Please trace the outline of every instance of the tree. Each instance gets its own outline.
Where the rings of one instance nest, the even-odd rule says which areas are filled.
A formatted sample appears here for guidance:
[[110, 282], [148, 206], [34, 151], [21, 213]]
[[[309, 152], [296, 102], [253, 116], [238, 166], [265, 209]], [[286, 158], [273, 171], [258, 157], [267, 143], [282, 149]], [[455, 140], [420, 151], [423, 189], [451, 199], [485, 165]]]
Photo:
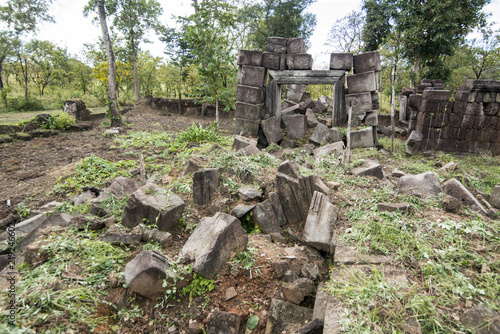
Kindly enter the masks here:
[[139, 84], [137, 64], [137, 57], [140, 41], [148, 42], [144, 38], [147, 31], [160, 26], [158, 19], [161, 15], [163, 10], [160, 4], [155, 0], [107, 0], [107, 7], [109, 10], [109, 14], [114, 16], [113, 21], [113, 25], [124, 35], [129, 47], [133, 65], [134, 77], [134, 89], [137, 103], [140, 99]]
[[256, 3], [249, 5], [251, 10], [246, 10], [249, 19], [251, 23], [251, 32], [248, 38], [250, 47], [264, 50], [267, 44], [268, 37], [277, 36], [287, 38], [302, 37], [309, 45], [309, 40], [316, 24], [316, 18], [314, 14], [308, 13], [305, 10], [316, 0], [265, 0], [261, 3]]
[[364, 14], [360, 11], [352, 11], [347, 15], [340, 19], [338, 19], [332, 27], [327, 37], [327, 41], [324, 45], [331, 47], [335, 52], [352, 53], [356, 54], [362, 51], [363, 47], [362, 35], [363, 27], [365, 19]]
[[108, 101], [110, 112], [111, 126], [122, 126], [122, 121], [121, 116], [119, 111], [117, 97], [116, 62], [106, 20], [106, 13], [104, 0], [91, 0], [84, 9], [84, 14], [87, 15], [91, 11], [97, 11], [99, 21], [106, 50], [108, 65]]
[[193, 57], [193, 61], [197, 66], [202, 86], [196, 88], [198, 94], [202, 97], [204, 102], [214, 103], [216, 107], [216, 123], [219, 118], [219, 99], [223, 102], [227, 111], [233, 106], [235, 97], [233, 84], [236, 78], [235, 55], [233, 48], [235, 37], [228, 32], [235, 28], [235, 14], [236, 8], [223, 0], [205, 0], [198, 6], [199, 10], [189, 17], [179, 18], [182, 24], [182, 39], [190, 50]]
[[446, 75], [446, 71], [443, 67], [443, 58], [452, 54], [467, 34], [475, 27], [484, 22], [485, 14], [480, 11], [491, 0], [465, 0], [461, 1], [449, 0], [365, 0], [362, 7], [366, 12], [366, 22], [363, 32], [363, 39], [365, 43], [365, 51], [375, 50], [391, 35], [400, 35], [402, 56], [411, 62], [416, 82], [419, 72], [423, 67], [427, 67], [427, 73], [434, 75]]

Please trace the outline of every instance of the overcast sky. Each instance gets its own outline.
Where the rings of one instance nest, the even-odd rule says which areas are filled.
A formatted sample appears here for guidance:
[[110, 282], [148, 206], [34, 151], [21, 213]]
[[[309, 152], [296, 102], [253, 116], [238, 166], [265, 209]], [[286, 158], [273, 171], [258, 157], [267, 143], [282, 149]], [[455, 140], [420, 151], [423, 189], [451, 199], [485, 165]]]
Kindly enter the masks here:
[[[96, 43], [101, 32], [99, 26], [92, 23], [92, 17], [86, 18], [82, 15], [83, 8], [89, 0], [54, 0], [50, 10], [55, 19], [56, 23], [42, 24], [36, 38], [43, 40], [49, 40], [63, 47], [67, 47], [70, 53], [77, 56], [81, 55], [84, 43]], [[325, 58], [320, 56], [322, 52], [327, 51], [324, 46], [329, 30], [336, 20], [342, 18], [351, 11], [360, 9], [361, 0], [318, 0], [307, 10], [317, 16], [317, 25], [311, 40], [313, 46], [308, 52], [314, 55], [314, 63], [318, 65], [325, 62]], [[184, 15], [192, 13], [191, 0], [158, 0], [165, 10], [161, 19], [163, 23], [172, 23], [171, 15]], [[142, 48], [150, 50], [154, 56], [163, 56], [163, 46], [153, 33], [149, 39], [156, 42], [152, 44], [142, 44]], [[492, 13], [493, 20], [500, 21], [500, 0], [494, 0], [484, 9], [488, 13]], [[0, 0], [1, 4], [6, 0]]]

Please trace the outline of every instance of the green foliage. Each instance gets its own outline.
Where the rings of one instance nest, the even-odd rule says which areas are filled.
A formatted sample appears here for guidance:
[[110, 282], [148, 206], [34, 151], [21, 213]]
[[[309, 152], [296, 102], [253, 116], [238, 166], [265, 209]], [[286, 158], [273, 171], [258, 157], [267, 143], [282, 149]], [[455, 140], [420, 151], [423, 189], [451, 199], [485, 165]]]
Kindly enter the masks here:
[[72, 117], [67, 113], [62, 111], [58, 111], [50, 116], [47, 120], [47, 122], [40, 125], [40, 128], [58, 130], [63, 131], [67, 129], [72, 125], [75, 123], [75, 119]]
[[257, 327], [257, 326], [259, 322], [259, 317], [257, 315], [253, 315], [247, 320], [246, 327], [248, 330], [252, 330]]
[[130, 161], [122, 160], [117, 162], [113, 162], [91, 155], [91, 156], [83, 159], [76, 167], [76, 176], [68, 178], [62, 184], [58, 183], [55, 190], [59, 192], [66, 191], [80, 192], [85, 186], [90, 187], [101, 187], [106, 184], [106, 182], [119, 176], [132, 177], [128, 169], [135, 167], [137, 163], [136, 161]]
[[255, 265], [256, 260], [255, 259], [255, 258], [257, 254], [257, 250], [254, 248], [250, 247], [245, 251], [236, 252], [238, 253], [236, 255], [232, 260], [233, 265], [241, 266], [243, 269], [248, 270], [252, 269]]
[[213, 142], [217, 143], [222, 141], [222, 136], [217, 132], [216, 128], [216, 124], [214, 123], [205, 128], [200, 124], [198, 126], [193, 122], [191, 126], [187, 128], [187, 130], [180, 133], [177, 138], [177, 142], [183, 142], [187, 143], [191, 142], [202, 143]]
[[256, 225], [252, 218], [252, 211], [251, 211], [239, 219], [243, 228], [247, 233], [247, 234], [251, 234], [255, 232], [256, 230]]
[[154, 147], [169, 147], [173, 141], [173, 137], [170, 133], [154, 131], [152, 132], [141, 132], [131, 132], [126, 135], [117, 137], [114, 139], [114, 143], [118, 144], [118, 147], [125, 149], [131, 147], [144, 148], [153, 146]]
[[181, 290], [181, 295], [184, 296], [188, 295], [189, 297], [190, 304], [194, 296], [204, 296], [204, 302], [201, 307], [205, 308], [209, 302], [209, 298], [206, 294], [211, 291], [215, 288], [214, 280], [207, 279], [195, 273], [193, 275], [193, 281], [188, 285]]
[[30, 215], [31, 211], [24, 203], [19, 203], [16, 208], [16, 212], [20, 217], [22, 219], [26, 218]]

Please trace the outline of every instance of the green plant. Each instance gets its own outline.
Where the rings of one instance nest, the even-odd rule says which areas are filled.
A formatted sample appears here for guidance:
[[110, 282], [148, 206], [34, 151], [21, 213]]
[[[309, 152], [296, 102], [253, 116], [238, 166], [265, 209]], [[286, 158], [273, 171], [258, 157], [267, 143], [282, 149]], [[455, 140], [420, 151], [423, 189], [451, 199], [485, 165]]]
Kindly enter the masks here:
[[180, 133], [176, 140], [179, 142], [187, 142], [185, 143], [192, 142], [200, 143], [211, 142], [218, 142], [222, 141], [222, 136], [217, 132], [216, 128], [216, 124], [214, 123], [205, 128], [200, 124], [198, 126], [193, 122], [191, 126], [187, 128], [187, 130]]
[[16, 208], [16, 213], [21, 217], [19, 218], [23, 219], [29, 216], [31, 212], [31, 210], [23, 203], [19, 203]]
[[211, 291], [215, 288], [214, 284], [214, 280], [207, 279], [195, 273], [194, 273], [193, 277], [193, 281], [188, 285], [182, 289], [181, 294], [183, 296], [189, 295], [189, 304], [191, 304], [193, 296], [204, 296], [203, 309], [207, 306], [209, 302], [209, 298], [206, 294]]

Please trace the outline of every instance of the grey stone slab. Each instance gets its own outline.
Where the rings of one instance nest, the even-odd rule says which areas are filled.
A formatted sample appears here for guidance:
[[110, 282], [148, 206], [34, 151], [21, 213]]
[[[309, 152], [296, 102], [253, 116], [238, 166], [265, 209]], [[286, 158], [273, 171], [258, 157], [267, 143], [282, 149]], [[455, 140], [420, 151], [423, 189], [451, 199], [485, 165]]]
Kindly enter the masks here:
[[247, 137], [259, 138], [258, 137], [260, 123], [260, 121], [256, 120], [251, 120], [239, 118], [236, 118], [236, 134]]
[[307, 205], [300, 187], [299, 179], [278, 172], [276, 179], [276, 183], [279, 197], [288, 223], [295, 224], [305, 220], [307, 216], [308, 205]]
[[303, 38], [291, 38], [288, 40], [288, 44], [287, 53], [290, 54], [296, 54], [305, 53], [306, 51], [306, 44]]
[[483, 206], [470, 192], [461, 182], [454, 178], [447, 181], [442, 185], [443, 192], [447, 194], [460, 200], [462, 204], [467, 206], [473, 210], [477, 211], [486, 215], [487, 211]]
[[44, 221], [45, 221], [48, 217], [46, 213], [42, 213], [20, 222], [15, 225], [15, 229], [17, 233], [18, 232], [29, 233]]
[[305, 176], [300, 178], [300, 184], [303, 195], [309, 209], [309, 207], [313, 197], [314, 193], [317, 192], [327, 195], [330, 190], [327, 186], [318, 175], [311, 175]]
[[377, 76], [375, 72], [368, 72], [352, 75], [347, 76], [346, 81], [347, 79], [348, 94], [352, 94], [366, 92], [372, 92], [378, 90], [378, 85]]
[[372, 126], [364, 129], [353, 131], [351, 133], [351, 149], [358, 148], [363, 148], [374, 147], [375, 145]]
[[342, 155], [344, 150], [344, 143], [341, 141], [323, 146], [315, 150], [314, 151], [314, 156], [316, 159], [322, 156], [330, 156], [331, 154]]
[[242, 102], [236, 102], [236, 107], [235, 114], [236, 118], [240, 118], [257, 121], [263, 118], [264, 116], [264, 109], [262, 105], [263, 104], [254, 104]]
[[262, 129], [263, 132], [268, 144], [275, 144], [280, 142], [284, 137], [283, 138], [283, 133], [280, 126], [280, 123], [277, 118], [273, 116], [273, 117], [270, 118], [266, 120], [262, 121], [261, 125]]
[[122, 220], [122, 224], [127, 227], [134, 227], [142, 223], [151, 224], [156, 224], [161, 231], [173, 231], [177, 226], [184, 210], [185, 204], [183, 200], [178, 196], [172, 193], [168, 192], [163, 188], [154, 184], [147, 184], [139, 189], [131, 195], [123, 212]]
[[255, 205], [237, 205], [231, 212], [231, 214], [235, 216], [237, 218], [241, 218], [255, 208]]
[[312, 316], [313, 310], [311, 309], [299, 306], [276, 299], [272, 299], [265, 334], [272, 334], [293, 333], [293, 332], [312, 320]]
[[398, 211], [403, 213], [407, 212], [406, 213], [410, 212], [411, 206], [409, 203], [378, 203], [377, 206], [377, 211], [395, 212]]
[[258, 200], [262, 195], [260, 191], [258, 189], [245, 187], [246, 188], [240, 188], [238, 192], [239, 196], [243, 201], [247, 201]]
[[194, 260], [193, 271], [206, 278], [213, 279], [220, 271], [228, 260], [238, 251], [242, 251], [246, 248], [248, 241], [248, 237], [237, 218], [223, 213], [217, 213], [212, 217], [206, 217], [200, 220], [197, 226], [182, 249], [182, 257], [188, 256], [190, 260]]
[[268, 194], [270, 200], [278, 223], [281, 227], [287, 223], [287, 220], [277, 192], [272, 192]]
[[252, 219], [266, 234], [277, 233], [281, 233], [281, 229], [271, 202], [269, 199], [267, 199], [255, 207], [252, 212]]
[[343, 137], [342, 133], [339, 129], [335, 128], [331, 128], [333, 129], [329, 129], [328, 133], [326, 137], [326, 142], [330, 144], [333, 143], [342, 141], [342, 137]]
[[500, 334], [500, 312], [495, 312], [485, 306], [486, 305], [481, 304], [467, 311], [461, 316], [461, 320], [462, 324], [472, 330], [476, 334]]
[[125, 267], [125, 281], [127, 284], [129, 289], [145, 297], [151, 297], [157, 295], [162, 294], [167, 290], [163, 286], [163, 282], [166, 277], [166, 268], [168, 264], [167, 258], [161, 254], [151, 250], [140, 252], [132, 261], [130, 261]]
[[315, 302], [313, 312], [313, 319], [319, 319], [323, 320], [325, 319], [327, 303], [331, 295], [326, 291], [326, 284], [325, 282], [321, 282], [318, 286], [316, 291]]
[[335, 247], [332, 243], [332, 236], [337, 220], [339, 209], [332, 204], [330, 198], [324, 194], [315, 191], [313, 196], [311, 202], [303, 233], [303, 239], [305, 243], [319, 250], [326, 252], [333, 252]]
[[305, 135], [307, 128], [307, 117], [304, 115], [290, 115], [286, 117], [287, 133], [289, 139], [301, 139], [305, 137]]
[[262, 52], [260, 51], [248, 50], [239, 50], [238, 53], [237, 64], [240, 65], [244, 65], [261, 66], [262, 64]]
[[353, 54], [351, 53], [332, 53], [330, 59], [330, 70], [342, 70], [349, 71], [352, 69], [353, 63]]
[[240, 67], [238, 73], [238, 85], [242, 85], [256, 87], [260, 87], [264, 85], [267, 73], [265, 67], [256, 66], [244, 65]]
[[372, 94], [369, 92], [361, 92], [363, 93], [349, 94], [345, 94], [345, 102], [347, 106], [351, 105], [353, 114], [357, 114], [365, 112], [371, 111], [373, 102], [372, 99]]
[[287, 66], [289, 70], [311, 70], [313, 65], [313, 59], [311, 54], [301, 53], [302, 54], [297, 54], [289, 55], [287, 58]]
[[239, 102], [244, 102], [252, 104], [261, 104], [263, 101], [264, 96], [264, 92], [263, 88], [243, 85], [238, 85], [237, 88], [236, 97], [236, 101]]
[[285, 92], [285, 99], [287, 99], [296, 103], [300, 103], [302, 98], [303, 92], [297, 91], [293, 89], [289, 88], [287, 88]]
[[44, 220], [44, 221], [40, 223], [24, 236], [18, 244], [17, 247], [20, 254], [25, 250], [28, 245], [35, 241], [38, 237], [42, 235], [44, 231], [54, 226], [66, 227], [70, 226], [73, 216], [65, 213], [54, 212]]
[[269, 52], [263, 52], [262, 57], [262, 66], [266, 68], [266, 69], [279, 70], [280, 66], [280, 62], [281, 56], [279, 53]]
[[309, 140], [312, 143], [316, 145], [320, 145], [326, 142], [327, 134], [328, 136], [329, 129], [326, 125], [319, 123], [318, 123], [315, 130], [311, 136]]
[[373, 161], [368, 161], [364, 166], [352, 169], [352, 174], [356, 176], [371, 176], [379, 179], [383, 179], [384, 177], [384, 173], [381, 164], [377, 162]]
[[305, 114], [307, 118], [307, 124], [309, 128], [316, 127], [319, 123], [319, 122], [315, 114], [312, 110], [313, 109], [307, 109]]
[[244, 137], [245, 136], [236, 135], [233, 142], [232, 149], [233, 151], [237, 151], [240, 149], [250, 145], [257, 145], [257, 141], [255, 139]]
[[219, 168], [205, 168], [198, 171], [193, 174], [193, 199], [196, 204], [201, 205], [210, 205], [214, 198], [214, 194], [219, 185]]
[[412, 155], [417, 154], [420, 149], [421, 144], [423, 140], [423, 136], [420, 132], [413, 130], [415, 131], [412, 131], [406, 143], [406, 153], [410, 155]]
[[415, 175], [408, 175], [402, 176], [399, 180], [399, 191], [402, 193], [411, 194], [421, 196], [425, 196], [436, 197], [443, 190], [436, 176], [433, 172], [428, 172]]
[[368, 72], [373, 71], [381, 71], [381, 65], [380, 56], [378, 51], [374, 51], [365, 53], [358, 54], [353, 56], [353, 66], [355, 74]]
[[449, 100], [451, 96], [451, 92], [448, 90], [424, 90], [422, 97], [423, 99], [434, 100], [449, 101]]
[[[209, 161], [209, 158], [205, 156], [202, 156], [198, 157], [194, 157], [190, 159], [189, 160], [187, 165], [183, 172], [183, 175], [188, 175], [193, 173], [203, 168], [205, 168]], [[234, 147], [234, 142], [233, 145]]]
[[364, 117], [364, 122], [366, 125], [373, 126], [378, 126], [378, 113], [375, 111], [371, 111], [373, 112], [367, 112], [365, 118]]
[[363, 252], [358, 250], [356, 247], [339, 245], [335, 247], [334, 259], [334, 263], [337, 264], [351, 265], [358, 264], [376, 264], [374, 265], [383, 264], [388, 264], [394, 260], [393, 256], [381, 255], [377, 255], [367, 254]]

